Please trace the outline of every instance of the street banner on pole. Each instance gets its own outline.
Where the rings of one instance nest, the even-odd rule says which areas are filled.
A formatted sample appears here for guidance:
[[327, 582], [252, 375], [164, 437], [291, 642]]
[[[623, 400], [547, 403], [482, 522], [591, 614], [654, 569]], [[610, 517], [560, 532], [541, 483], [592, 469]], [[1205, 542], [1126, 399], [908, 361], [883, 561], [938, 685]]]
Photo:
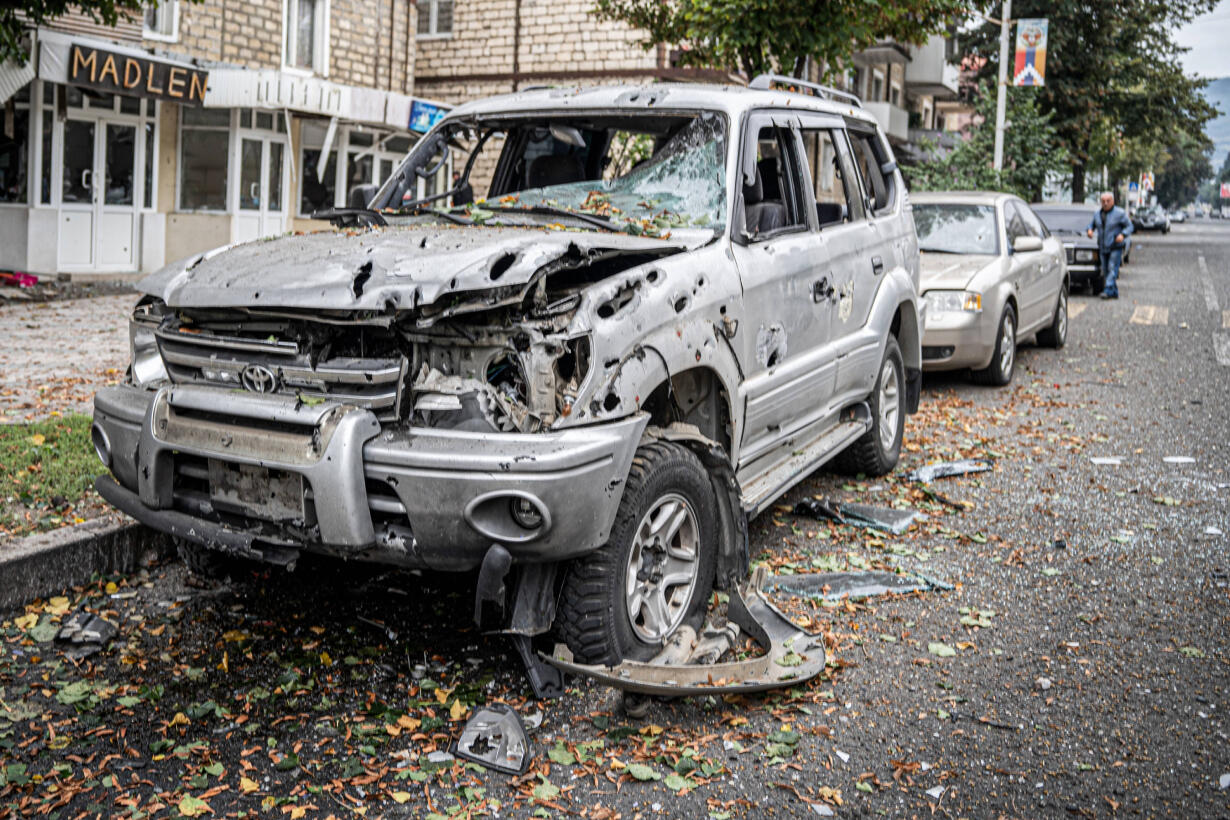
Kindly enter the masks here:
[[1018, 20], [1015, 50], [1015, 61], [1013, 79], [1013, 86], [1040, 86], [1044, 85], [1048, 19], [1042, 18], [1032, 18]]
[[1230, 199], [1230, 183], [1223, 182], [1220, 186], [1220, 198], [1225, 199]]
[[1141, 187], [1142, 191], [1150, 191], [1154, 190], [1154, 176], [1153, 172], [1142, 172], [1141, 177]]

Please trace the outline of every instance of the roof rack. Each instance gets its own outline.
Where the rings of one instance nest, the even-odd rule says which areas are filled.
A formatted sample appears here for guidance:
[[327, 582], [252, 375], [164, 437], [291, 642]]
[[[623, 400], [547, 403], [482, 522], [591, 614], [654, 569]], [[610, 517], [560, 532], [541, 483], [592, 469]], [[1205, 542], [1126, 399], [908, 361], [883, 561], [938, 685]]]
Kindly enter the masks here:
[[862, 107], [861, 101], [856, 95], [825, 85], [810, 82], [783, 75], [771, 73], [757, 75], [748, 85], [749, 88], [763, 90], [770, 89], [775, 83], [809, 89], [816, 95], [830, 100], [847, 102], [857, 107]]

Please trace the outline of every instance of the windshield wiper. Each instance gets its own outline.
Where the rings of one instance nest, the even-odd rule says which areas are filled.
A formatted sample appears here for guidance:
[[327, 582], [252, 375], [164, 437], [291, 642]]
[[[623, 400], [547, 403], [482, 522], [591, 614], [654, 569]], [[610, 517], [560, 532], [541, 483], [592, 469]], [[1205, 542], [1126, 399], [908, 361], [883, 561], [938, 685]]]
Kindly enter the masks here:
[[919, 247], [920, 252], [939, 253], [959, 255], [964, 252], [935, 248]]
[[573, 218], [607, 231], [621, 233], [625, 231], [607, 218], [585, 213], [580, 213], [553, 206], [537, 205], [528, 207], [478, 206], [485, 210], [500, 213], [525, 213], [550, 216]]
[[377, 226], [382, 227], [387, 226], [387, 221], [380, 212], [366, 208], [351, 208], [332, 208], [313, 212], [311, 216], [314, 219], [328, 220], [337, 227], [350, 227], [356, 225], [362, 227]]

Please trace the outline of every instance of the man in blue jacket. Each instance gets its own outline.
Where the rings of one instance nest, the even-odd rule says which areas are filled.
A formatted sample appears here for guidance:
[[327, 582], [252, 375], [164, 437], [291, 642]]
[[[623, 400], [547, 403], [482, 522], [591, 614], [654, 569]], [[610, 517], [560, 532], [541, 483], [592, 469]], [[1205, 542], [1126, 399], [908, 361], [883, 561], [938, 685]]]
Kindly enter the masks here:
[[1101, 208], [1093, 216], [1087, 228], [1087, 235], [1091, 238], [1097, 237], [1099, 250], [1101, 271], [1104, 281], [1104, 289], [1101, 295], [1103, 299], [1118, 299], [1117, 280], [1127, 237], [1133, 232], [1133, 225], [1124, 210], [1114, 205], [1114, 195], [1110, 192], [1103, 192], [1100, 198]]

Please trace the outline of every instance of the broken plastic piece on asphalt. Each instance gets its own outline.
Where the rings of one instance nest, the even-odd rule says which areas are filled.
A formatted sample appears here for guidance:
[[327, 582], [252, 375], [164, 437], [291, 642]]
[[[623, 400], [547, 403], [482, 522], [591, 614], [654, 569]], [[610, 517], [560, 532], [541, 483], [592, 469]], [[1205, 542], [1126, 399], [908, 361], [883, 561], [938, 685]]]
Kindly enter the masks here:
[[988, 471], [993, 469], [993, 462], [985, 459], [967, 459], [927, 465], [916, 469], [907, 474], [907, 480], [928, 483], [936, 479], [970, 474]]
[[1192, 457], [1184, 456], [1167, 456], [1163, 458], [1164, 463], [1175, 464], [1191, 464], [1195, 463], [1196, 459]]
[[70, 644], [69, 648], [65, 650], [65, 654], [76, 659], [82, 659], [98, 652], [118, 634], [118, 629], [114, 624], [86, 611], [78, 611], [64, 621], [55, 638], [57, 642]]
[[808, 498], [798, 502], [793, 509], [793, 514], [810, 516], [819, 520], [828, 519], [858, 527], [877, 529], [899, 535], [905, 532], [908, 528], [920, 515], [917, 511], [897, 509], [872, 505], [839, 503], [834, 505], [824, 499]]
[[810, 573], [791, 575], [774, 575], [767, 578], [766, 589], [830, 601], [834, 601], [848, 597], [853, 599], [884, 595], [889, 593], [900, 594], [922, 591], [954, 589], [951, 585], [939, 580], [916, 574], [884, 571]]
[[[726, 663], [700, 664], [691, 662], [669, 665], [655, 658], [647, 662], [625, 660], [616, 666], [588, 665], [575, 663], [566, 646], [557, 644], [553, 657], [542, 655], [543, 660], [570, 674], [584, 675], [618, 689], [642, 694], [674, 697], [755, 692], [796, 685], [816, 677], [825, 667], [827, 658], [822, 635], [803, 632], [768, 601], [763, 592], [768, 575], [765, 567], [758, 567], [746, 583], [737, 587], [730, 599], [727, 617], [766, 649], [764, 656]], [[659, 656], [669, 660], [687, 659], [679, 646], [668, 645]]]
[[1215, 535], [1217, 536], [1224, 535], [1224, 532], [1216, 526], [1207, 526], [1204, 531], [1204, 534], [1209, 535]]
[[1037, 688], [1044, 691], [1048, 690], [1052, 687], [1053, 683], [1048, 677], [1040, 677], [1034, 682]]
[[1220, 776], [1219, 783], [1219, 790], [1225, 790], [1230, 788], [1230, 773], [1225, 773]]
[[527, 769], [531, 756], [529, 752], [530, 743], [525, 727], [517, 713], [504, 704], [492, 704], [481, 709], [467, 721], [454, 749], [457, 756], [496, 771], [517, 775], [523, 774]]
[[926, 790], [926, 794], [934, 799], [938, 800], [942, 797], [946, 790], [946, 787], [942, 786], [937, 786], [930, 789]]
[[835, 812], [826, 804], [822, 803], [812, 803], [811, 806], [816, 815], [824, 817], [830, 817], [835, 816]]
[[1100, 466], [1120, 466], [1123, 460], [1119, 457], [1091, 457], [1090, 460], [1092, 464]]
[[436, 750], [429, 753], [422, 759], [420, 764], [421, 768], [427, 771], [433, 771], [444, 768], [449, 768], [455, 761], [454, 755], [442, 750]]
[[850, 757], [849, 754], [836, 749], [834, 749], [834, 752], [839, 759], [844, 763], [849, 761]]

